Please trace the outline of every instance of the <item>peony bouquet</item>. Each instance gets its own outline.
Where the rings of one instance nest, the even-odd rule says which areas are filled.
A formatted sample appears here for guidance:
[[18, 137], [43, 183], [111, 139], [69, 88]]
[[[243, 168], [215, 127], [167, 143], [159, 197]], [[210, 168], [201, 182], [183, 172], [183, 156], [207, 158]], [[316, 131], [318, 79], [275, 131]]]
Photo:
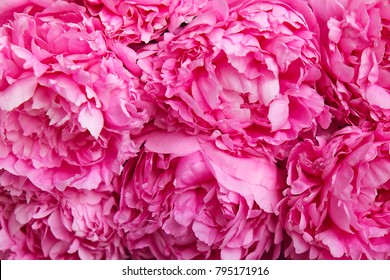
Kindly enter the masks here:
[[390, 259], [390, 0], [25, 0], [0, 0], [0, 259]]

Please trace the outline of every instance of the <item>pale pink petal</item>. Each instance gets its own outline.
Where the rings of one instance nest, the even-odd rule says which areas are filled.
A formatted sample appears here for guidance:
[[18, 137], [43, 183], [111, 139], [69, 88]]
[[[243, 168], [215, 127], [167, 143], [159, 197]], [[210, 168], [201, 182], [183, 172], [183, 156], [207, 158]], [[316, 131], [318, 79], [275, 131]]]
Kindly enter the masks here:
[[197, 137], [187, 135], [184, 133], [166, 133], [156, 131], [146, 136], [148, 137], [145, 143], [145, 147], [149, 150], [157, 153], [172, 154], [180, 155], [192, 153], [200, 150], [199, 141], [198, 143]]
[[6, 89], [4, 91], [0, 91], [0, 110], [10, 111], [16, 108], [23, 103], [30, 99], [34, 94], [36, 88], [38, 84], [36, 77], [28, 77], [19, 80], [15, 82]]
[[289, 121], [289, 100], [287, 98], [275, 100], [270, 104], [270, 106], [268, 114], [268, 118], [270, 121], [272, 126], [272, 130], [274, 131], [282, 129], [288, 129], [290, 126], [288, 119]]
[[103, 128], [104, 123], [104, 119], [102, 114], [101, 111], [94, 107], [89, 104], [84, 106], [83, 107], [79, 114], [78, 120], [83, 128], [84, 128], [88, 129], [92, 136], [93, 136], [97, 139], [99, 135]]
[[375, 85], [369, 86], [366, 90], [366, 96], [367, 100], [371, 105], [375, 105], [380, 107], [381, 108], [386, 109], [390, 109], [390, 92], [379, 86], [374, 84]]

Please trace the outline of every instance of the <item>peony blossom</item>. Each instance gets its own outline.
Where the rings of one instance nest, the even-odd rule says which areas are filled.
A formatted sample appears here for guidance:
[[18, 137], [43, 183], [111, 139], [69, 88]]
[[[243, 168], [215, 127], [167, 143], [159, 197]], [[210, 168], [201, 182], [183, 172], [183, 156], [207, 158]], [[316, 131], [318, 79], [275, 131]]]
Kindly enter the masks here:
[[98, 17], [102, 23], [108, 37], [117, 41], [128, 43], [138, 43], [143, 42], [147, 43], [151, 40], [157, 39], [164, 31], [168, 30], [174, 32], [181, 24], [190, 22], [194, 17], [198, 15], [203, 7], [207, 4], [208, 0], [149, 0], [148, 1], [142, 0], [84, 0], [91, 14]]
[[327, 127], [331, 118], [322, 98], [315, 89], [315, 81], [320, 77], [318, 45], [315, 32], [319, 31], [313, 15], [305, 1], [237, 1], [228, 4], [224, 1], [216, 1], [203, 13], [177, 34], [166, 33], [163, 40], [156, 45], [146, 47], [139, 52], [139, 64], [145, 72], [143, 78], [146, 82], [146, 91], [159, 103], [161, 112], [157, 118], [156, 125], [170, 130], [184, 129], [190, 133], [206, 132], [220, 139], [226, 150], [268, 144], [274, 147], [296, 139], [301, 133], [313, 130], [320, 124]]
[[321, 33], [322, 61], [324, 72], [319, 85], [327, 101], [332, 107], [332, 112], [337, 118], [345, 123], [359, 125], [366, 121], [374, 122], [390, 120], [390, 70], [389, 66], [390, 48], [390, 2], [386, 0], [376, 0], [372, 1], [352, 0], [343, 1], [335, 0], [310, 1], [322, 27]]
[[133, 259], [242, 259], [277, 258], [280, 252], [281, 228], [277, 221], [276, 206], [280, 199], [282, 182], [277, 167], [265, 154], [236, 156], [220, 150], [211, 142], [203, 142], [199, 137], [186, 135], [182, 133], [170, 133], [154, 131], [146, 137], [145, 145], [138, 157], [127, 162], [121, 179], [118, 183], [121, 190], [121, 200], [119, 210], [115, 217], [119, 227], [125, 231], [127, 247]]
[[0, 28], [0, 169], [4, 169], [17, 176], [25, 176], [35, 185], [42, 190], [63, 189], [70, 186], [80, 189], [92, 189], [109, 187], [112, 178], [121, 172], [123, 163], [138, 151], [130, 136], [139, 133], [148, 118], [147, 106], [141, 102], [137, 78], [127, 71], [123, 64], [112, 52], [108, 51], [103, 32], [95, 29], [93, 20], [85, 18], [85, 8], [65, 1], [58, 1], [44, 8], [37, 6], [28, 6], [22, 13], [15, 13], [13, 18]]
[[390, 134], [388, 126], [380, 124], [373, 132], [365, 128], [347, 127], [337, 132], [329, 139], [321, 139], [317, 145], [310, 141], [305, 141], [299, 144], [292, 150], [288, 162], [288, 178], [287, 182], [290, 187], [285, 190], [286, 197], [282, 203], [280, 217], [288, 234], [292, 241], [285, 251], [285, 257], [311, 259], [390, 259], [390, 253], [390, 157], [389, 152]]
[[50, 193], [44, 192], [32, 185], [26, 177], [17, 176], [5, 171], [0, 171], [0, 183], [2, 187], [0, 191], [0, 255], [2, 259], [123, 259], [127, 257], [126, 251], [121, 240], [121, 231], [117, 230], [113, 221], [113, 215], [117, 208], [117, 202], [112, 193], [71, 189], [67, 189], [63, 192], [57, 191]]

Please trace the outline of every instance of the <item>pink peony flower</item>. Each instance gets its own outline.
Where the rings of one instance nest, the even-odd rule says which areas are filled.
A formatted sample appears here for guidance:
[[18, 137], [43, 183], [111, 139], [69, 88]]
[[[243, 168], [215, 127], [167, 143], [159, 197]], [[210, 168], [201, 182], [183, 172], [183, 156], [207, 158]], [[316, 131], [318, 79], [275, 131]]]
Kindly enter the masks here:
[[103, 187], [109, 185], [113, 176], [121, 172], [122, 164], [138, 151], [130, 136], [138, 133], [148, 119], [148, 109], [140, 100], [140, 92], [137, 79], [127, 71], [120, 60], [108, 50], [102, 32], [94, 28], [93, 21], [84, 16], [85, 8], [61, 0], [35, 14], [35, 6], [26, 7], [24, 13], [15, 13], [14, 18], [0, 28], [0, 169], [4, 169], [17, 176], [25, 176], [35, 185], [43, 190], [62, 189], [69, 186], [81, 189], [96, 189], [99, 185]]
[[199, 141], [197, 136], [191, 136], [180, 133], [164, 133], [155, 131], [146, 137], [145, 145], [138, 158], [130, 160], [126, 165], [119, 186], [121, 190], [120, 210], [116, 215], [116, 221], [126, 233], [127, 246], [133, 259], [257, 259], [263, 257], [277, 258], [280, 251], [281, 228], [277, 221], [275, 206], [281, 198], [281, 182], [276, 165], [265, 154], [236, 156], [220, 150], [212, 143]]
[[105, 31], [108, 37], [122, 42], [131, 43], [138, 43], [143, 42], [147, 43], [151, 40], [156, 39], [166, 30], [173, 32], [183, 23], [189, 23], [194, 17], [198, 15], [201, 9], [207, 4], [208, 0], [163, 0], [165, 1], [149, 0], [84, 0], [87, 6], [92, 15], [97, 16], [105, 27]]
[[320, 139], [319, 144], [314, 144], [310, 141], [306, 141], [299, 144], [292, 150], [288, 162], [288, 178], [287, 182], [290, 187], [285, 191], [286, 197], [281, 204], [281, 212], [280, 217], [288, 234], [292, 240], [290, 246], [285, 250], [285, 255], [292, 258], [329, 259], [335, 258], [358, 259], [390, 259], [390, 157], [389, 153], [390, 133], [388, 127], [380, 124], [375, 131], [356, 127], [347, 127], [337, 132], [329, 139]]
[[322, 27], [321, 33], [322, 61], [325, 70], [319, 85], [326, 98], [327, 102], [332, 106], [332, 113], [339, 119], [346, 123], [359, 125], [366, 121], [376, 122], [381, 120], [390, 121], [390, 65], [389, 61], [390, 53], [390, 5], [388, 0], [375, 0], [371, 1], [353, 0], [341, 1], [333, 0], [325, 1], [310, 1]]
[[314, 18], [306, 2], [302, 1], [257, 1], [253, 0], [227, 4], [223, 1], [215, 1], [206, 12], [196, 18], [178, 34], [165, 34], [164, 40], [157, 45], [145, 48], [139, 54], [139, 64], [145, 72], [146, 88], [149, 94], [155, 98], [160, 105], [161, 113], [155, 124], [170, 130], [177, 130], [181, 123], [191, 133], [205, 131], [221, 138], [225, 147], [254, 147], [260, 144], [267, 143], [275, 147], [294, 139], [302, 132], [315, 129], [318, 123], [328, 127], [330, 117], [322, 97], [316, 92], [314, 85], [320, 74], [316, 34], [318, 28], [314, 22]]
[[126, 252], [121, 240], [121, 231], [116, 229], [112, 219], [117, 207], [116, 200], [112, 193], [71, 189], [67, 189], [63, 192], [57, 191], [50, 193], [44, 192], [32, 185], [28, 178], [13, 175], [5, 171], [0, 171], [0, 178], [0, 227], [0, 254], [3, 258], [12, 259], [122, 259], [126, 257]]

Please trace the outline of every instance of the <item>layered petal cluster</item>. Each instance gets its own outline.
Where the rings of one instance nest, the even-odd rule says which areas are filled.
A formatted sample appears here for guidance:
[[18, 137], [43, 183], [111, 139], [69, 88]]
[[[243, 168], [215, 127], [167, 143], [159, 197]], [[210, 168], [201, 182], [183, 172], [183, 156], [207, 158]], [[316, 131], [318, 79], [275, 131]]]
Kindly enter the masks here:
[[288, 234], [292, 240], [290, 245], [285, 252], [286, 257], [310, 259], [390, 259], [390, 154], [390, 134], [388, 126], [379, 125], [374, 131], [365, 128], [347, 127], [337, 132], [329, 139], [323, 139], [317, 144], [307, 141], [298, 144], [292, 151], [288, 161], [288, 178], [287, 182], [290, 187], [285, 191], [286, 197], [283, 201], [280, 217]]
[[145, 71], [146, 91], [160, 103], [161, 111], [157, 125], [171, 130], [178, 129], [183, 125], [185, 130], [194, 133], [202, 131], [221, 136], [226, 147], [239, 146], [253, 147], [264, 143], [276, 146], [297, 138], [299, 133], [313, 129], [320, 123], [326, 127], [329, 123], [330, 117], [323, 99], [316, 91], [314, 85], [320, 74], [318, 46], [315, 33], [318, 28], [312, 13], [307, 4], [302, 1], [232, 1], [228, 4], [223, 1], [216, 1], [203, 13], [177, 34], [166, 33], [164, 39], [158, 45], [146, 47], [140, 54], [139, 66]]
[[182, 133], [168, 133], [155, 131], [146, 138], [145, 146], [137, 158], [127, 162], [122, 177], [118, 182], [121, 189], [120, 208], [115, 218], [120, 228], [126, 232], [127, 247], [133, 259], [244, 259], [275, 258], [279, 256], [282, 231], [276, 216], [276, 206], [281, 197], [282, 182], [276, 165], [264, 153], [254, 156], [246, 155], [236, 156], [220, 150], [211, 142], [201, 142], [197, 136], [189, 136]]
[[138, 43], [142, 42], [147, 43], [152, 40], [156, 39], [166, 30], [173, 32], [183, 24], [190, 22], [196, 16], [197, 16], [209, 0], [146, 0], [84, 0], [91, 14], [99, 18], [105, 28], [105, 32], [109, 38], [119, 41], [129, 43]]
[[312, 0], [311, 4], [323, 29], [321, 31], [322, 65], [325, 70], [319, 84], [321, 89], [325, 96], [328, 103], [333, 107], [332, 112], [337, 118], [345, 123], [359, 125], [366, 121], [374, 122], [383, 120], [390, 121], [390, 68], [389, 64], [390, 50], [390, 2], [386, 0], [365, 1], [361, 0], [354, 0], [342, 1], [336, 0], [318, 1]]
[[25, 177], [17, 176], [5, 171], [0, 171], [0, 183], [2, 187], [0, 191], [0, 259], [123, 259], [127, 257], [125, 248], [122, 243], [120, 232], [113, 221], [113, 216], [117, 209], [117, 203], [112, 193], [92, 191], [81, 191], [74, 189], [67, 189], [62, 192], [56, 190], [51, 193], [45, 192], [37, 188]]
[[44, 7], [34, 5], [26, 6], [23, 12], [15, 13], [9, 21], [0, 28], [0, 169], [4, 169], [15, 175], [25, 176], [35, 185], [42, 190], [63, 189], [70, 186], [80, 189], [96, 189], [99, 185], [108, 186], [113, 176], [121, 172], [122, 164], [138, 151], [130, 136], [138, 133], [148, 119], [148, 109], [140, 100], [139, 82], [113, 53], [108, 51], [103, 32], [95, 28], [94, 21], [85, 17], [85, 8], [65, 1], [57, 1]]
[[16, 12], [22, 12], [26, 7], [30, 7], [34, 6], [34, 9], [39, 10], [52, 4], [58, 0], [4, 0], [0, 2], [0, 25], [6, 24], [9, 19], [13, 18], [13, 14]]

